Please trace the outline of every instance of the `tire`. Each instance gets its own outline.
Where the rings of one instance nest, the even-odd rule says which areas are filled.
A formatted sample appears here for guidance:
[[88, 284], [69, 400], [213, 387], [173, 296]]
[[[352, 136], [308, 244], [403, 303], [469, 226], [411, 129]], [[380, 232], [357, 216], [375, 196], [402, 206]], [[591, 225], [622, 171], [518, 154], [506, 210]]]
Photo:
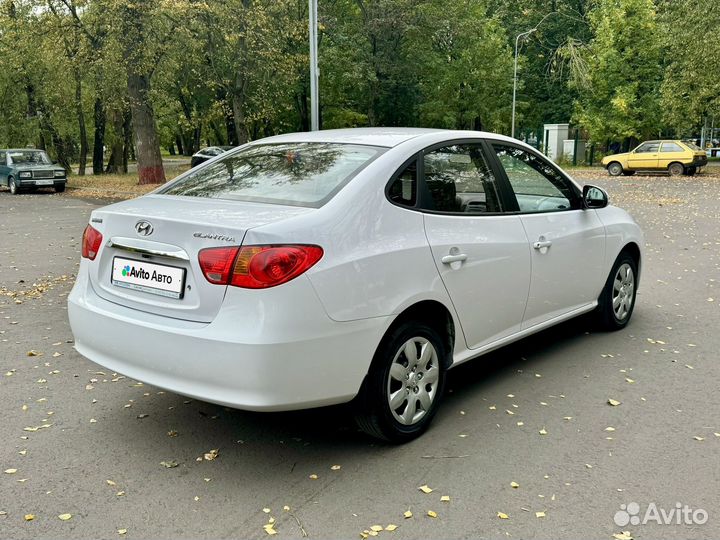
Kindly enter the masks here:
[[627, 176], [632, 176], [634, 175], [636, 171], [630, 171], [624, 170], [623, 172], [622, 170], [622, 175]]
[[684, 166], [680, 163], [678, 162], [674, 162], [668, 165], [668, 172], [670, 176], [679, 176], [683, 174], [684, 174], [685, 170]]
[[65, 191], [66, 185], [65, 183], [61, 183], [59, 184], [55, 184], [54, 188], [56, 193], [61, 193]]
[[435, 329], [420, 321], [406, 321], [388, 332], [378, 347], [360, 392], [354, 403], [356, 423], [361, 430], [376, 438], [396, 444], [407, 442], [421, 435], [428, 427], [437, 411], [445, 387], [447, 350], [444, 341]]
[[612, 162], [608, 165], [607, 169], [610, 176], [619, 176], [623, 173], [623, 169], [622, 165], [618, 162]]
[[19, 194], [20, 189], [14, 177], [10, 177], [8, 180], [8, 184], [10, 191], [11, 195], [15, 195]]
[[628, 323], [634, 310], [637, 290], [637, 262], [628, 252], [622, 252], [616, 259], [602, 292], [598, 300], [597, 317], [598, 323], [603, 329], [612, 331], [624, 328]]

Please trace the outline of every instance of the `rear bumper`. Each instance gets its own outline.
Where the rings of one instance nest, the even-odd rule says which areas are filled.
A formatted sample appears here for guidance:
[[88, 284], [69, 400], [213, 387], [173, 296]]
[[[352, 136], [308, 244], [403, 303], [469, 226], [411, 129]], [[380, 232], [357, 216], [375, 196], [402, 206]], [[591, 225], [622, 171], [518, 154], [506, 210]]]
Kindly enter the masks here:
[[[247, 304], [248, 291], [229, 287], [225, 301], [216, 318], [210, 323], [199, 323], [166, 318], [121, 306], [97, 297], [82, 268], [68, 301], [68, 311], [77, 351], [89, 359], [111, 370], [140, 381], [191, 397], [236, 408], [260, 411], [276, 411], [315, 407], [349, 401], [357, 394], [387, 323], [386, 317], [339, 323], [328, 318], [306, 278], [301, 277], [278, 288], [249, 293], [269, 293]], [[272, 303], [281, 296], [277, 291], [282, 288], [282, 310]]]
[[691, 165], [691, 166], [696, 167], [702, 167], [707, 165], [708, 161], [708, 160], [707, 156], [700, 156], [695, 158]]

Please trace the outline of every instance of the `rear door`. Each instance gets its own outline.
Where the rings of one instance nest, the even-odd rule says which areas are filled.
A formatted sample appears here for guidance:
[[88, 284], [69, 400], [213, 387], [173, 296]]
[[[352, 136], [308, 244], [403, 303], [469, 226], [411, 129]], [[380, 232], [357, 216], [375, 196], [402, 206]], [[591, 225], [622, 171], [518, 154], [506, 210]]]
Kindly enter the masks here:
[[496, 177], [489, 165], [486, 152], [487, 148], [480, 140], [471, 140], [430, 148], [424, 152], [419, 161], [420, 179], [419, 204], [424, 214], [425, 231], [438, 272], [452, 301], [461, 324], [468, 348], [478, 348], [519, 331], [527, 299], [530, 282], [530, 254], [526, 235], [519, 216], [503, 214], [503, 201], [496, 185]]
[[649, 141], [642, 144], [628, 155], [628, 165], [631, 170], [641, 170], [656, 169], [658, 168], [659, 152], [660, 143], [657, 141]]
[[595, 211], [583, 209], [580, 192], [558, 169], [542, 155], [511, 143], [496, 141], [492, 145], [506, 181], [517, 201], [518, 214], [529, 242], [527, 247], [531, 257], [531, 271], [530, 290], [522, 325], [523, 330], [589, 305], [596, 299], [597, 285], [603, 280], [605, 247], [605, 230]]

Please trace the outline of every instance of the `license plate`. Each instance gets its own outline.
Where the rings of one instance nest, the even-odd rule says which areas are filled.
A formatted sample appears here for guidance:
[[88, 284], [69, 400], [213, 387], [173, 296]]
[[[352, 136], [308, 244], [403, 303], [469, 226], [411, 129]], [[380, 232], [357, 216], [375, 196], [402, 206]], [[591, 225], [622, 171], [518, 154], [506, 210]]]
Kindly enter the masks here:
[[118, 257], [114, 257], [111, 279], [112, 284], [121, 287], [166, 297], [179, 299], [183, 297], [185, 277], [185, 269], [177, 267]]
[[35, 180], [35, 185], [50, 185], [54, 184], [54, 181], [52, 180]]

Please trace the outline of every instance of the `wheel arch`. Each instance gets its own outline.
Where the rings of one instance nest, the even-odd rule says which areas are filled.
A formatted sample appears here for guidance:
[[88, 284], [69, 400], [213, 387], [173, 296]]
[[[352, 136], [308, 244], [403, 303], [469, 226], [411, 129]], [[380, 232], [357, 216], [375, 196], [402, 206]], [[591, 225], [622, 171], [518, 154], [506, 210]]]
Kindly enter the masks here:
[[636, 286], [639, 285], [641, 269], [641, 257], [642, 259], [641, 251], [639, 246], [636, 242], [632, 241], [624, 245], [618, 254], [618, 256], [623, 253], [627, 253], [634, 259], [637, 266], [638, 274], [636, 277]]
[[456, 325], [453, 317], [449, 309], [442, 303], [436, 300], [421, 300], [407, 307], [396, 316], [386, 331], [383, 338], [399, 325], [410, 320], [414, 320], [426, 323], [437, 331], [444, 341], [447, 351], [447, 355], [444, 361], [446, 369], [451, 366], [456, 337]]

